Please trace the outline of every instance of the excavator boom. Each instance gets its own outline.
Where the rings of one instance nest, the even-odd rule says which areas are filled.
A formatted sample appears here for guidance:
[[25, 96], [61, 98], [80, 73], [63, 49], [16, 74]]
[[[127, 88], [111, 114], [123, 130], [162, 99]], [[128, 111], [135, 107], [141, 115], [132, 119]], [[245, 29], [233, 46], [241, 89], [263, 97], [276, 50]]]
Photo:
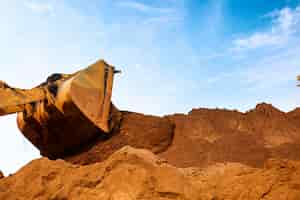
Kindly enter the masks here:
[[11, 87], [4, 82], [0, 80], [0, 116], [24, 111], [26, 104], [30, 104], [31, 103], [40, 101], [46, 98], [45, 92], [43, 89], [39, 88], [27, 89], [29, 90], [20, 89]]

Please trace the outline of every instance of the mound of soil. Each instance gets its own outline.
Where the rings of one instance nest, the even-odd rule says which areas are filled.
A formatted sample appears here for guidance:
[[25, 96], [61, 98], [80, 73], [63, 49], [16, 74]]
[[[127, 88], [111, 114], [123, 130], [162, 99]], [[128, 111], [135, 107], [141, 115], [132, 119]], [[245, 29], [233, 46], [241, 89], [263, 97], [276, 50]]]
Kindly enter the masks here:
[[271, 158], [300, 160], [300, 126], [300, 118], [296, 117], [300, 112], [296, 111], [289, 113], [282, 112], [271, 105], [263, 103], [256, 106], [256, 108], [245, 113], [235, 111], [216, 109], [194, 109], [187, 115], [177, 115], [169, 116], [169, 119], [176, 125], [173, 143], [168, 150], [159, 155], [165, 158], [171, 163], [179, 167], [200, 166], [204, 167], [219, 162], [237, 162], [256, 167], [263, 167], [265, 161]]
[[10, 200], [17, 199], [23, 200], [40, 199], [71, 199], [134, 200], [145, 200], [149, 199], [172, 200], [190, 200], [201, 199], [205, 200], [220, 199], [240, 199], [247, 200], [288, 199], [293, 200], [300, 199], [300, 162], [280, 160], [270, 160], [266, 162], [264, 168], [253, 168], [242, 164], [236, 163], [217, 164], [204, 168], [176, 168], [147, 150], [140, 150], [129, 147], [125, 147], [111, 155], [108, 159], [103, 162], [85, 166], [75, 165], [69, 163], [62, 160], [52, 161], [44, 158], [33, 161], [13, 175], [0, 180], [0, 199]]
[[112, 137], [106, 139], [100, 138], [76, 152], [73, 155], [62, 158], [74, 164], [89, 164], [102, 161], [114, 152], [127, 145], [137, 148], [144, 148], [152, 151], [165, 159], [173, 165], [179, 167], [206, 167], [221, 162], [236, 162], [255, 167], [263, 167], [265, 162], [270, 158], [283, 159], [300, 160], [300, 108], [286, 114], [269, 104], [263, 103], [257, 105], [256, 108], [244, 113], [236, 111], [221, 109], [194, 109], [186, 115], [184, 114], [178, 114], [162, 117], [148, 116], [136, 113], [127, 112], [123, 112], [120, 128], [113, 133]]

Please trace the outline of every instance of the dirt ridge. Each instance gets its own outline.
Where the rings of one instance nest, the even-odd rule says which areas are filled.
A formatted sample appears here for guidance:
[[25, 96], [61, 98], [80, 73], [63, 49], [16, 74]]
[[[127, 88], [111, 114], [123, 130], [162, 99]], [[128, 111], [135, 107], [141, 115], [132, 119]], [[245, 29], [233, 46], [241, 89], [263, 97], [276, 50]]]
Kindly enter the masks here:
[[175, 114], [162, 117], [158, 117], [129, 112], [123, 112], [123, 119], [119, 130], [114, 133], [112, 137], [105, 141], [101, 140], [96, 141], [86, 149], [71, 156], [63, 158], [75, 164], [88, 164], [103, 161], [110, 155], [117, 150], [127, 145], [137, 148], [141, 148], [148, 149], [164, 158], [173, 165], [179, 167], [189, 167], [193, 166], [204, 167], [219, 162], [237, 162], [256, 167], [262, 167], [267, 160], [272, 158], [279, 159], [287, 159], [300, 160], [300, 109], [285, 113], [267, 103], [260, 103], [253, 109], [246, 112], [240, 112], [235, 110], [217, 109], [209, 109], [203, 108], [193, 109], [187, 114]]

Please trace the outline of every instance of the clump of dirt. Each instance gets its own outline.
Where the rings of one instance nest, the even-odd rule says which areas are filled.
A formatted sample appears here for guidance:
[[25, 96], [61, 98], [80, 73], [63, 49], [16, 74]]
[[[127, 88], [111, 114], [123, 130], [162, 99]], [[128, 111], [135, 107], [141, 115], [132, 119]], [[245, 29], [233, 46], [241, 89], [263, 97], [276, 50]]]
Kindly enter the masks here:
[[170, 146], [173, 139], [174, 126], [168, 118], [164, 117], [158, 117], [130, 112], [122, 112], [122, 118], [120, 127], [112, 133], [112, 135], [106, 138], [100, 137], [81, 149], [78, 149], [73, 155], [62, 158], [74, 164], [89, 164], [102, 161], [109, 157], [113, 153], [123, 147], [127, 145], [137, 148], [141, 148], [148, 149], [153, 152], [158, 154], [165, 151]]
[[254, 168], [238, 163], [215, 164], [205, 168], [177, 168], [169, 164], [149, 151], [136, 149], [129, 147], [125, 147], [111, 155], [108, 159], [103, 162], [85, 166], [73, 165], [62, 160], [52, 161], [44, 158], [33, 161], [13, 175], [0, 180], [0, 199], [22, 199], [26, 200], [37, 199], [96, 199], [109, 200], [120, 199], [124, 200], [151, 199], [188, 200], [201, 199], [205, 200], [220, 199], [245, 199], [243, 200], [274, 199], [281, 200], [285, 199], [296, 200], [300, 198], [300, 162], [281, 160], [271, 160], [267, 161], [262, 169]]
[[4, 176], [1, 170], [0, 172], [0, 179], [4, 178]]
[[89, 144], [84, 148], [76, 152], [71, 156], [62, 158], [74, 164], [89, 164], [102, 161], [114, 152], [126, 145], [129, 145], [136, 148], [143, 148], [148, 149], [164, 158], [173, 165], [179, 167], [206, 167], [213, 164], [221, 162], [237, 162], [254, 167], [262, 167], [269, 158], [300, 160], [300, 110], [298, 109], [288, 113], [284, 113], [270, 104], [263, 103], [257, 105], [256, 108], [244, 113], [236, 111], [221, 109], [194, 109], [187, 114], [178, 114], [162, 117], [148, 116], [136, 113], [123, 112], [122, 120], [120, 125], [120, 129], [115, 131], [112, 137], [104, 140], [98, 139]]

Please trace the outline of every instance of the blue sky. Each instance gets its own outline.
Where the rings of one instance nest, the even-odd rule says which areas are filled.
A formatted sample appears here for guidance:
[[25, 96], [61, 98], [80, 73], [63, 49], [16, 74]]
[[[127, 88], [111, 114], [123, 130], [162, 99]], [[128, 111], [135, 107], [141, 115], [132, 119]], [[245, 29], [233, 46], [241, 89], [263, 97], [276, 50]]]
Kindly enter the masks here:
[[[200, 0], [196, 1], [186, 0], [92, 0], [88, 1], [71, 0], [0, 0], [0, 66], [1, 70], [0, 79], [7, 81], [10, 85], [28, 88], [32, 87], [45, 80], [48, 75], [55, 72], [71, 73], [84, 67], [100, 58], [103, 58], [124, 72], [116, 78], [113, 97], [113, 101], [120, 109], [159, 115], [169, 114], [177, 112], [186, 113], [194, 107], [226, 108], [244, 111], [254, 107], [256, 103], [264, 101], [273, 104], [282, 110], [288, 111], [298, 106], [300, 102], [299, 90], [296, 86], [295, 76], [300, 73], [300, 0], [290, 0], [263, 1], [259, 0], [244, 1], [232, 0]], [[25, 163], [40, 155], [19, 133], [15, 121], [15, 115], [0, 118], [0, 125], [3, 137], [0, 143], [0, 169], [7, 174], [14, 172]]]

